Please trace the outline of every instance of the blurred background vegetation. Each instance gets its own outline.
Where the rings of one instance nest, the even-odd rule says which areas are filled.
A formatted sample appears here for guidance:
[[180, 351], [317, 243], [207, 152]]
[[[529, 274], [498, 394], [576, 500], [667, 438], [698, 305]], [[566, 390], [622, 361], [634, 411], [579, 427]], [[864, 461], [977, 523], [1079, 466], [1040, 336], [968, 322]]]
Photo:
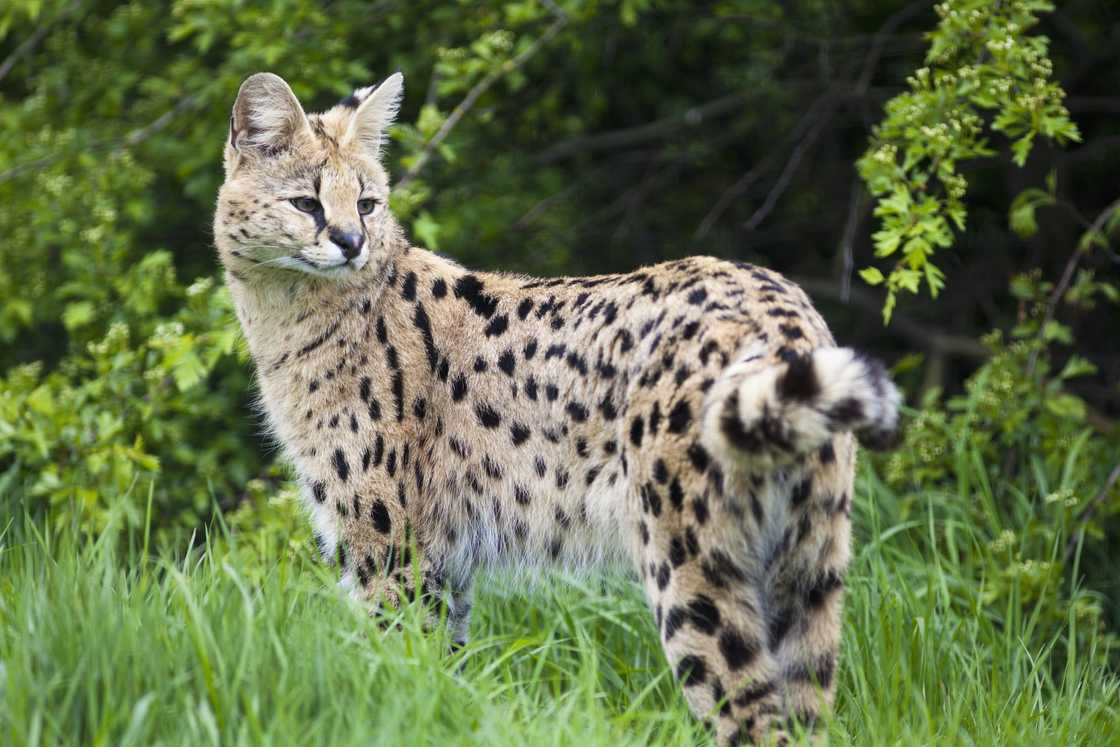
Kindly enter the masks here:
[[286, 77], [309, 110], [328, 107], [354, 89], [403, 70], [408, 92], [388, 156], [396, 210], [414, 241], [476, 267], [548, 274], [603, 273], [690, 254], [709, 254], [765, 264], [803, 283], [840, 339], [888, 359], [912, 406], [906, 446], [869, 466], [892, 497], [888, 514], [902, 526], [937, 526], [922, 546], [953, 554], [977, 585], [966, 600], [946, 584], [946, 599], [998, 620], [1027, 607], [1039, 642], [1076, 619], [1093, 635], [1092, 656], [1112, 656], [1120, 619], [1120, 386], [1120, 231], [1120, 11], [1111, 0], [1069, 0], [1056, 10], [1042, 0], [952, 0], [942, 5], [892, 0], [580, 0], [480, 2], [248, 0], [5, 0], [0, 11], [0, 533], [17, 518], [94, 537], [152, 531], [153, 546], [179, 546], [221, 514], [237, 530], [287, 548], [306, 536], [254, 411], [251, 369], [216, 266], [210, 227], [230, 106], [244, 76], [265, 69]]

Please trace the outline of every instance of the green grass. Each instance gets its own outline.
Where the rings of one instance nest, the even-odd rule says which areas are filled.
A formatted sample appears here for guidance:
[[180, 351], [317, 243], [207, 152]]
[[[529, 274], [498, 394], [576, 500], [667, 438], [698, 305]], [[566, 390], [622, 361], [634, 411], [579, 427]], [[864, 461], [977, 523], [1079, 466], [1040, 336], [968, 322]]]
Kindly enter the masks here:
[[[450, 656], [442, 634], [422, 634], [415, 609], [402, 612], [402, 630], [386, 633], [334, 589], [332, 573], [310, 562], [306, 552], [249, 547], [220, 527], [215, 540], [176, 559], [137, 560], [143, 551], [115, 551], [109, 541], [82, 544], [28, 522], [13, 521], [0, 546], [0, 743], [14, 745], [293, 745], [677, 745], [708, 744], [709, 736], [689, 715], [665, 665], [649, 615], [635, 587], [624, 579], [548, 580], [525, 593], [484, 582], [476, 601], [471, 644]], [[1018, 509], [1028, 511], [1052, 485], [1020, 485], [1022, 506], [1000, 505], [986, 481], [963, 474], [958, 492], [905, 497], [892, 494], [865, 468], [858, 488], [858, 538], [851, 572], [837, 707], [829, 722], [832, 744], [1110, 745], [1120, 732], [1120, 684], [1100, 648], [1097, 627], [1085, 625], [1077, 601], [1088, 592], [1066, 590], [1064, 607], [1056, 609], [1049, 594], [992, 593], [994, 571], [1006, 549], [991, 544]]]

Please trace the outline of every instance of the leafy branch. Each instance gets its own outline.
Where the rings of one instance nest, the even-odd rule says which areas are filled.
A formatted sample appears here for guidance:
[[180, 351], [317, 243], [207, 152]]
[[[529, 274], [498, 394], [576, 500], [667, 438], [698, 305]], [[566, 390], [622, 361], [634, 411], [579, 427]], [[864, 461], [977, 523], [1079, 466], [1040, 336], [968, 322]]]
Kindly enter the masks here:
[[1037, 14], [1054, 10], [1050, 0], [948, 0], [934, 7], [941, 20], [931, 35], [925, 65], [908, 78], [909, 90], [887, 102], [885, 119], [873, 130], [870, 147], [857, 164], [858, 172], [877, 201], [873, 214], [880, 219], [880, 229], [872, 235], [876, 257], [896, 259], [886, 272], [872, 265], [859, 273], [868, 284], [885, 286], [884, 322], [889, 322], [900, 291], [918, 293], [923, 282], [934, 298], [945, 285], [945, 273], [931, 260], [937, 251], [949, 248], [966, 223], [965, 197], [969, 183], [958, 170], [959, 163], [997, 155], [988, 140], [991, 131], [1009, 137], [1013, 163], [1023, 167], [1038, 137], [1062, 144], [1081, 138], [1063, 102], [1065, 94], [1060, 85], [1052, 80], [1053, 67], [1048, 55], [1049, 39], [1026, 32], [1038, 23]]

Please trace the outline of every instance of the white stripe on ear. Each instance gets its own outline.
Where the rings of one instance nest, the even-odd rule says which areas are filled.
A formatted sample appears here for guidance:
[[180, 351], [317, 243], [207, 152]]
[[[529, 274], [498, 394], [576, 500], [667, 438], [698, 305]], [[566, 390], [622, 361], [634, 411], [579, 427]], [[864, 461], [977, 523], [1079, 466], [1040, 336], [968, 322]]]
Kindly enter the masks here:
[[378, 86], [365, 88], [355, 92], [355, 96], [363, 100], [354, 114], [343, 140], [344, 144], [354, 144], [362, 148], [374, 157], [378, 156], [385, 132], [395, 119], [403, 93], [403, 75], [398, 72], [390, 76]]
[[310, 128], [301, 105], [289, 86], [282, 78], [271, 73], [257, 73], [246, 79], [241, 86], [233, 108], [230, 124], [230, 145], [240, 153], [248, 148], [267, 154], [288, 148], [297, 133]]

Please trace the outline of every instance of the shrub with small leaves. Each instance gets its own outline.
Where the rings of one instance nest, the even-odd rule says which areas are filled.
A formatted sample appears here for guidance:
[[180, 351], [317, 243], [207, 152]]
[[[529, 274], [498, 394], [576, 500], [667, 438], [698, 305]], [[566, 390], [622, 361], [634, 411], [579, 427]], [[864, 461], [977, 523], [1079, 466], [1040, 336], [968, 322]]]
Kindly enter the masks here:
[[1014, 164], [1024, 165], [1038, 137], [1062, 144], [1081, 138], [1063, 103], [1064, 91], [1051, 77], [1053, 72], [1046, 36], [1026, 34], [1037, 24], [1039, 13], [1054, 10], [1049, 0], [948, 0], [935, 7], [941, 21], [931, 35], [925, 65], [908, 78], [909, 90], [888, 101], [884, 118], [873, 131], [871, 146], [857, 164], [861, 177], [877, 200], [874, 212], [882, 223], [873, 236], [876, 257], [896, 259], [886, 274], [876, 266], [864, 269], [860, 275], [871, 285], [885, 285], [887, 295], [882, 315], [889, 322], [900, 291], [918, 293], [923, 282], [934, 298], [944, 286], [944, 272], [931, 260], [937, 251], [952, 246], [955, 232], [965, 229], [967, 181], [959, 168], [967, 161], [997, 155], [988, 135], [995, 132], [1009, 139]]
[[[5, 488], [2, 500], [23, 500], [7, 507], [11, 513], [56, 514], [74, 521], [92, 535], [102, 531], [108, 520], [110, 503], [127, 494], [128, 522], [137, 527], [144, 521], [150, 485], [157, 511], [153, 518], [157, 532], [193, 529], [208, 518], [216, 501], [227, 500], [263, 468], [257, 451], [245, 446], [254, 440], [253, 423], [242, 416], [248, 377], [227, 291], [206, 277], [183, 289], [175, 280], [170, 256], [163, 251], [147, 255], [121, 282], [128, 321], [113, 321], [105, 334], [88, 342], [84, 354], [65, 357], [57, 368], [48, 372], [40, 362], [13, 367], [0, 381], [0, 480]], [[158, 307], [171, 298], [180, 304], [176, 312], [162, 317]]]

